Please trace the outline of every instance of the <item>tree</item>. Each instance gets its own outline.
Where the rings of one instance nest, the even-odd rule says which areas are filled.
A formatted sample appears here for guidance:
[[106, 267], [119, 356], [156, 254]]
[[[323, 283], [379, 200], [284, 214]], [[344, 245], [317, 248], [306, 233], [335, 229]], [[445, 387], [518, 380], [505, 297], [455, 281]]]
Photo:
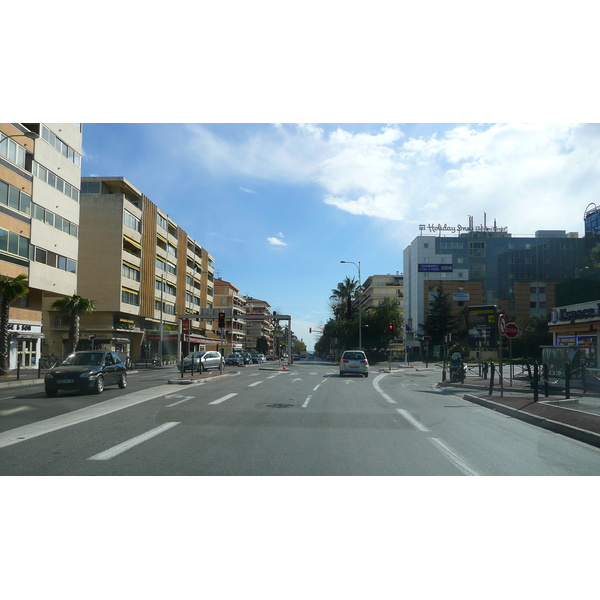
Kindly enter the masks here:
[[75, 352], [79, 341], [79, 333], [80, 315], [87, 314], [94, 312], [95, 306], [93, 301], [75, 294], [61, 298], [53, 302], [50, 309], [59, 313], [69, 319], [69, 337], [68, 339], [69, 353]]
[[22, 282], [27, 279], [27, 275], [21, 274], [16, 277], [12, 280], [4, 276], [0, 276], [0, 295], [1, 299], [0, 312], [0, 371], [2, 375], [8, 374], [9, 370], [9, 318], [10, 304], [16, 300], [26, 296], [29, 292], [29, 288]]
[[332, 290], [332, 294], [329, 298], [334, 301], [333, 309], [335, 317], [343, 317], [347, 319], [350, 319], [352, 315], [352, 300], [358, 290], [358, 283], [356, 279], [348, 277], [346, 277], [343, 282], [337, 284], [337, 288]]
[[444, 336], [449, 333], [453, 332], [456, 326], [456, 320], [452, 314], [452, 305], [449, 299], [449, 295], [442, 292], [439, 288], [435, 293], [427, 314], [423, 326], [424, 333], [431, 338], [431, 344], [436, 345], [444, 343]]
[[265, 355], [269, 354], [269, 350], [268, 341], [266, 337], [265, 336], [261, 336], [261, 337], [257, 339], [256, 346], [256, 348], [257, 352]]

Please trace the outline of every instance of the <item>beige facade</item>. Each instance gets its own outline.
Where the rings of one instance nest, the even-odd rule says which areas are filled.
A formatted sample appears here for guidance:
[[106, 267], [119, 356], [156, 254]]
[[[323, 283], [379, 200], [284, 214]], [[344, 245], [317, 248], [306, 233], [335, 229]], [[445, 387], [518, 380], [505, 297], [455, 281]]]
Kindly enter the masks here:
[[[270, 305], [268, 302], [247, 296], [245, 296], [246, 310], [246, 315], [258, 315], [258, 320], [246, 320], [246, 349], [251, 350], [255, 350], [259, 338], [266, 337], [270, 349], [273, 348], [273, 323], [271, 317]], [[264, 319], [259, 317], [264, 315]]]
[[[158, 355], [172, 357], [177, 356], [179, 319], [181, 315], [196, 313], [202, 308], [212, 308], [214, 300], [214, 269], [212, 256], [130, 182], [121, 177], [84, 177], [82, 181], [82, 196], [79, 294], [96, 302], [96, 313], [82, 318], [82, 340], [88, 344], [101, 345], [119, 352], [135, 361]], [[211, 322], [192, 318], [189, 331], [185, 331], [183, 353], [200, 349], [217, 349], [218, 340]]]
[[225, 354], [236, 351], [242, 351], [246, 346], [246, 326], [243, 317], [246, 311], [246, 302], [243, 296], [241, 296], [237, 287], [221, 278], [217, 278], [214, 282], [215, 286], [214, 303], [214, 309], [230, 309], [232, 317], [226, 317], [224, 338], [225, 342], [224, 349]]
[[[14, 368], [19, 360], [23, 368], [35, 368], [42, 354], [62, 354], [60, 337], [53, 337], [49, 328], [50, 315], [46, 310], [56, 298], [77, 293], [79, 230], [79, 199], [82, 141], [82, 128], [80, 123], [0, 123], [0, 220], [0, 229], [8, 233], [0, 236], [0, 274], [13, 277], [22, 273], [28, 276], [29, 295], [10, 310], [10, 319], [12, 334], [9, 353], [9, 367]], [[8, 237], [8, 247], [3, 248], [2, 237]], [[39, 136], [34, 142], [23, 134]], [[5, 190], [7, 194], [6, 203], [2, 200]]]

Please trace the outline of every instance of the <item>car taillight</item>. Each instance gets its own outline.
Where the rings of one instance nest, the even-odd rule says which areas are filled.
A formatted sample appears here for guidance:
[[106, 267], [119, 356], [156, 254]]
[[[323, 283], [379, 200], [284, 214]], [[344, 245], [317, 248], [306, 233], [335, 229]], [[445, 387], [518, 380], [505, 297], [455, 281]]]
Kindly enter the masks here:
[[368, 361], [366, 360], [361, 360], [360, 362], [363, 364], [368, 364]]
[[347, 363], [348, 361], [344, 359], [343, 359], [339, 362], [343, 363]]

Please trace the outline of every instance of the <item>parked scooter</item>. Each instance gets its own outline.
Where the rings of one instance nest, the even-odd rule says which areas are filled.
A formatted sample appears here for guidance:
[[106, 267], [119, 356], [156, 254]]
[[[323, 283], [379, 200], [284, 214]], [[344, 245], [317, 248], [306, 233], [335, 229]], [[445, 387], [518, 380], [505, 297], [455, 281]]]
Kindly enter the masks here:
[[466, 366], [463, 361], [461, 352], [456, 352], [451, 355], [450, 362], [450, 382], [453, 383], [459, 382], [463, 383], [466, 372]]

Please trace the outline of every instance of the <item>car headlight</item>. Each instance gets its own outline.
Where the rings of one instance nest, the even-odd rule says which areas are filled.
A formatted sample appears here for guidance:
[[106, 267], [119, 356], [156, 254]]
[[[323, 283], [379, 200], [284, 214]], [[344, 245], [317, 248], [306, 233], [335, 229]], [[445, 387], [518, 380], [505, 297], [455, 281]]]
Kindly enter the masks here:
[[45, 379], [51, 379], [53, 378], [53, 374], [49, 372], [47, 374], [46, 372]]

